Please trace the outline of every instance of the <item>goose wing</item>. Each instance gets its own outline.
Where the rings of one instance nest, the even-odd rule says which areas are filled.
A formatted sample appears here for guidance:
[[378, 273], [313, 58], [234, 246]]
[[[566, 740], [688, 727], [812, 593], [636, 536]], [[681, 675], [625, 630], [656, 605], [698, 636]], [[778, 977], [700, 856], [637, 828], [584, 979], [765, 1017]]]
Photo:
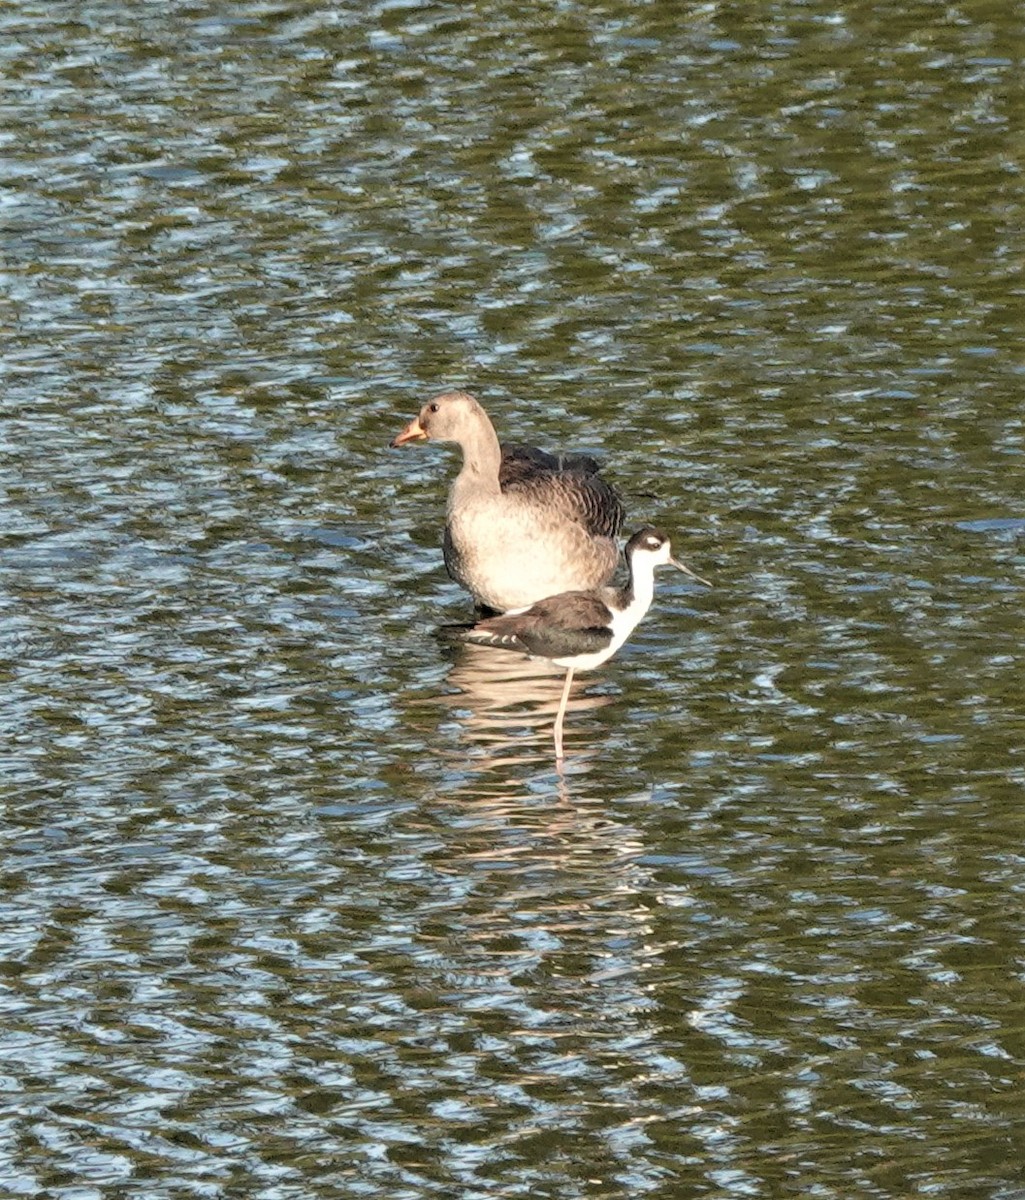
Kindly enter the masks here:
[[562, 452], [555, 454], [524, 444], [502, 444], [502, 459], [499, 478], [502, 485], [515, 481], [534, 471], [559, 472], [566, 470], [588, 475], [598, 474], [601, 465], [590, 455], [578, 453], [567, 454]]
[[551, 454], [534, 447], [515, 445], [503, 448], [499, 479], [501, 490], [531, 496], [539, 506], [556, 510], [582, 525], [590, 535], [616, 538], [621, 530], [625, 514], [623, 506], [616, 492], [599, 474], [599, 464], [590, 456], [582, 454]]

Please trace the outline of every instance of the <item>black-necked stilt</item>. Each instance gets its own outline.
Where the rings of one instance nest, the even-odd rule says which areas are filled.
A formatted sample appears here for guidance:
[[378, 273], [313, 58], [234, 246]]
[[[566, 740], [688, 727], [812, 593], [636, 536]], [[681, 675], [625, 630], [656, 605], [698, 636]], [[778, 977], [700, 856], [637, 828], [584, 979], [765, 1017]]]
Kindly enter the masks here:
[[625, 549], [630, 579], [623, 588], [603, 587], [585, 591], [569, 591], [549, 597], [523, 609], [486, 619], [471, 626], [448, 626], [441, 631], [449, 640], [466, 641], [522, 652], [566, 668], [566, 678], [554, 728], [556, 761], [563, 760], [563, 724], [574, 671], [593, 669], [606, 661], [620, 648], [649, 609], [653, 597], [655, 568], [670, 564], [708, 586], [708, 582], [671, 556], [670, 540], [664, 532], [648, 526], [633, 534]]
[[435, 396], [390, 444], [394, 447], [411, 441], [434, 440], [459, 444], [464, 463], [450, 490], [444, 539], [444, 560], [450, 575], [470, 592], [477, 603], [500, 612], [521, 608], [558, 593], [595, 588], [610, 581], [618, 561], [617, 537], [623, 522], [623, 507], [614, 490], [599, 475], [597, 462], [585, 455], [553, 455], [528, 446], [501, 447], [489, 417], [474, 396], [459, 390]]

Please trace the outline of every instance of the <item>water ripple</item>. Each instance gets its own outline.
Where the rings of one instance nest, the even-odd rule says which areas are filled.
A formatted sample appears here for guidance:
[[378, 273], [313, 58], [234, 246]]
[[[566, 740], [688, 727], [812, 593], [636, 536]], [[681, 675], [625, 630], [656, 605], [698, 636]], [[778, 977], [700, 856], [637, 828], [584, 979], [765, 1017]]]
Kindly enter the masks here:
[[[501, 4], [480, 15], [395, 1], [344, 10], [243, 4], [227, 15], [169, 3], [139, 22], [126, 7], [90, 0], [71, 13], [28, 3], [1, 14], [5, 346], [0, 434], [0, 675], [4, 688], [0, 1010], [7, 1117], [0, 1125], [0, 1164], [11, 1196], [418, 1196], [762, 1195], [1000, 1197], [1018, 1195], [1020, 1101], [1020, 840], [1022, 508], [1018, 258], [1022, 202], [1008, 12], [799, 8], [693, 11], [684, 23], [660, 6], [561, 7], [542, 25]], [[385, 449], [425, 395], [447, 382], [479, 388], [506, 437], [598, 453], [628, 501], [630, 524], [664, 523], [712, 591], [666, 580], [650, 618], [612, 663], [573, 686], [564, 775], [554, 773], [549, 731], [562, 677], [544, 664], [440, 648], [432, 630], [470, 610], [441, 567], [438, 541], [452, 456], [445, 448]]]

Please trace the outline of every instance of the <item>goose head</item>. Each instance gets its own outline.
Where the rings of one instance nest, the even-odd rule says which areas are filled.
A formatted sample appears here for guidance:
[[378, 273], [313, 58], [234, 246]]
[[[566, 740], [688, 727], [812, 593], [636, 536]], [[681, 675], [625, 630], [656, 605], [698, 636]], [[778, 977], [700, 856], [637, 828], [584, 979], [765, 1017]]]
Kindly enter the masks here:
[[443, 393], [424, 404], [417, 416], [391, 441], [390, 446], [396, 447], [411, 441], [431, 440], [466, 444], [482, 426], [490, 423], [487, 416], [476, 398], [467, 392], [454, 390]]

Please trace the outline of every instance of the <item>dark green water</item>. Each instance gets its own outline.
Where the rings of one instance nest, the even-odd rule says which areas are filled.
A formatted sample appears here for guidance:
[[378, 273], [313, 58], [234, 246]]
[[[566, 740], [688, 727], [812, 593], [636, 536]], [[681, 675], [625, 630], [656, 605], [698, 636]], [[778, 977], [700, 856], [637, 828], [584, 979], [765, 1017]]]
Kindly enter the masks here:
[[[0, 683], [3, 700], [0, 1016], [0, 1192], [65, 1200], [580, 1197], [1022, 1200], [1025, 1113], [1025, 699], [1022, 676], [1025, 509], [1021, 105], [1025, 15], [1020, 4], [514, 5], [113, 4], [14, 4], [0, 13], [0, 322]], [[615, 660], [575, 687], [563, 779], [552, 765], [550, 725], [562, 680], [541, 664], [440, 649], [430, 630], [468, 615], [467, 598], [444, 576], [438, 544], [451, 452], [386, 444], [429, 394], [452, 383], [477, 390], [507, 438], [598, 452], [628, 501], [631, 528], [656, 520], [713, 590], [665, 577], [649, 619]]]

